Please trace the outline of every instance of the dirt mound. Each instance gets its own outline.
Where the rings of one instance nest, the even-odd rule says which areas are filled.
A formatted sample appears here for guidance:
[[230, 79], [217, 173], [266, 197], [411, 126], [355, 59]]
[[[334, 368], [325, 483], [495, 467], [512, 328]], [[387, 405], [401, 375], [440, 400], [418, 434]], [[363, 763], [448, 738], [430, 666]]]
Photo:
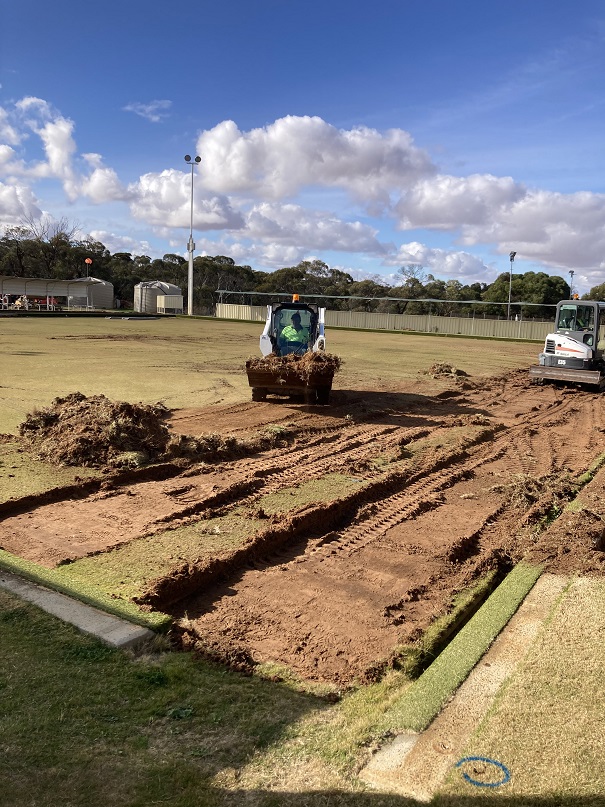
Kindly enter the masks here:
[[435, 363], [424, 372], [434, 378], [443, 376], [452, 377], [468, 377], [467, 373], [447, 363]]
[[294, 354], [289, 354], [281, 357], [273, 354], [262, 358], [251, 358], [246, 361], [246, 370], [267, 371], [277, 374], [285, 373], [298, 375], [303, 381], [315, 375], [333, 375], [340, 369], [342, 362], [340, 357], [329, 353], [309, 351], [301, 356]]
[[214, 463], [236, 459], [290, 443], [295, 437], [295, 432], [285, 427], [261, 429], [257, 434], [246, 440], [214, 433], [197, 436], [172, 435], [164, 422], [170, 413], [163, 405], [132, 404], [125, 402], [114, 402], [102, 395], [87, 397], [77, 391], [65, 397], [55, 399], [50, 407], [33, 411], [19, 427], [21, 436], [29, 442], [40, 457], [65, 465], [92, 467], [137, 468], [153, 462], [178, 460]]
[[40, 410], [34, 410], [19, 427], [19, 432], [34, 448], [41, 458], [67, 465], [77, 465], [89, 467], [135, 467], [157, 459], [164, 454], [170, 440], [170, 432], [163, 422], [169, 411], [161, 405], [132, 404], [125, 402], [114, 402], [102, 395], [88, 397], [76, 391], [63, 398], [56, 398], [50, 406]]

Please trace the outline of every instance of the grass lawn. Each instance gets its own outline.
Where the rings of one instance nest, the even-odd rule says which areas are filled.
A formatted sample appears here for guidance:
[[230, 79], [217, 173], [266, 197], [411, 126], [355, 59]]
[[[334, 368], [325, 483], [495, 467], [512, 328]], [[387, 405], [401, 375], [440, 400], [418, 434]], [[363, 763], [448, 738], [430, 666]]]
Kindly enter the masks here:
[[[0, 589], [0, 806], [34, 807], [147, 807], [154, 804], [189, 807], [250, 805], [264, 807], [405, 807], [413, 801], [366, 791], [354, 776], [372, 746], [394, 726], [425, 724], [428, 696], [418, 699], [405, 673], [391, 670], [380, 683], [348, 694], [337, 705], [300, 690], [293, 681], [276, 683], [260, 676], [245, 677], [182, 653], [169, 653], [162, 636], [148, 654], [139, 658], [109, 649]], [[72, 391], [149, 404], [160, 400], [174, 408], [237, 402], [250, 397], [243, 366], [246, 357], [258, 354], [259, 325], [182, 318], [139, 322], [101, 319], [26, 319], [2, 321], [3, 374], [0, 389], [0, 433], [15, 433], [28, 412]], [[536, 649], [502, 694], [467, 752], [503, 760], [513, 773], [511, 784], [492, 793], [478, 792], [453, 774], [439, 798], [446, 807], [478, 807], [495, 797], [539, 798], [532, 807], [582, 802], [555, 799], [605, 794], [602, 746], [603, 661], [599, 656], [605, 634], [605, 583], [581, 580], [574, 583]], [[336, 389], [370, 389], [415, 378], [435, 362], [447, 362], [476, 377], [531, 364], [539, 349], [536, 345], [412, 335], [328, 330], [328, 348], [344, 359], [343, 371], [335, 379]], [[146, 557], [146, 538], [104, 556], [89, 558], [58, 568], [65, 585], [111, 586], [122, 580], [122, 597], [129, 597], [153, 571]], [[228, 550], [242, 540], [236, 515], [235, 519], [180, 528], [153, 538], [155, 561], [171, 565], [189, 553], [194, 529], [209, 529], [212, 552]], [[19, 496], [28, 478], [27, 460], [6, 450], [0, 460], [4, 497]], [[72, 481], [63, 477], [40, 465], [36, 491]], [[292, 506], [292, 492], [280, 492], [262, 504], [273, 513]], [[327, 496], [311, 484], [294, 491], [303, 504]], [[440, 680], [463, 673], [464, 663], [447, 665], [447, 657], [436, 669]], [[333, 496], [349, 485], [349, 478], [332, 477]], [[438, 705], [448, 695], [434, 686], [429, 693]], [[483, 632], [488, 643], [491, 625], [484, 621]]]
[[[86, 395], [103, 394], [112, 399], [149, 403], [161, 401], [171, 409], [240, 401], [251, 396], [243, 365], [248, 357], [259, 355], [260, 324], [182, 318], [139, 321], [73, 318], [10, 318], [2, 320], [0, 347], [2, 358], [2, 379], [0, 383], [0, 433], [15, 433], [28, 412], [47, 405], [56, 397], [79, 391]], [[387, 383], [413, 378], [436, 362], [447, 362], [472, 375], [489, 375], [505, 369], [531, 364], [535, 359], [540, 347], [530, 344], [379, 332], [364, 332], [327, 329], [328, 350], [342, 357], [344, 364], [334, 383], [335, 388], [374, 389], [378, 378]]]
[[[510, 804], [534, 804], [556, 805], [605, 805], [605, 713], [603, 707], [605, 700], [605, 580], [582, 578], [574, 580], [555, 608], [540, 637], [507, 685], [502, 689], [493, 707], [469, 743], [464, 756], [479, 756], [499, 761], [507, 767], [511, 777], [509, 783], [493, 789], [481, 788], [484, 802], [504, 799]], [[465, 807], [478, 790], [454, 770], [437, 803], [453, 807]]]
[[70, 485], [83, 479], [102, 477], [102, 473], [96, 469], [61, 466], [40, 460], [16, 441], [10, 439], [0, 443], [0, 504], [10, 500], [41, 493], [53, 488]]

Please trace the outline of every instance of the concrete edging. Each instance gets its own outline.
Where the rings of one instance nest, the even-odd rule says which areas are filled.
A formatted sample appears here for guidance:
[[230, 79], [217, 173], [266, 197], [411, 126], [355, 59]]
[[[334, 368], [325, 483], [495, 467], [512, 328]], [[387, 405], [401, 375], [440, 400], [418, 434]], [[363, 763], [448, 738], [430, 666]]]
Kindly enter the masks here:
[[148, 641], [156, 635], [149, 629], [129, 622], [73, 599], [65, 595], [30, 582], [0, 568], [0, 587], [33, 604], [84, 632], [94, 636], [107, 645], [120, 649], [135, 648]]

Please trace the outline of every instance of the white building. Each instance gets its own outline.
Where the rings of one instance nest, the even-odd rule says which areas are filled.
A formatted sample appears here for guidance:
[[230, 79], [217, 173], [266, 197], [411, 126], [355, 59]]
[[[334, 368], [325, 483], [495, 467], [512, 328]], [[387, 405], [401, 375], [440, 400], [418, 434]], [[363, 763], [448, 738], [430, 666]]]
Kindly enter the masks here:
[[59, 306], [65, 309], [112, 310], [114, 306], [114, 288], [110, 282], [91, 277], [85, 277], [68, 280], [0, 276], [0, 305], [3, 310], [15, 305], [18, 298], [27, 298], [27, 305], [31, 308], [44, 310]]
[[178, 287], [172, 284], [160, 281], [149, 281], [137, 284], [134, 288], [134, 310], [141, 313], [156, 314], [160, 309], [160, 313], [183, 313], [183, 303], [182, 290]]

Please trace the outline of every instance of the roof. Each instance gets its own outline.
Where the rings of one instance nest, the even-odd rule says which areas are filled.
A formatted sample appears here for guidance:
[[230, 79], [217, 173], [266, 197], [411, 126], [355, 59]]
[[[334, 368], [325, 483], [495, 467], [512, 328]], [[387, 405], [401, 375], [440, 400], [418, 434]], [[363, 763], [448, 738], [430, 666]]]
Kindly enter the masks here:
[[113, 287], [111, 283], [97, 278], [85, 277], [66, 280], [8, 276], [0, 276], [0, 294], [21, 294], [67, 296], [76, 292], [82, 293], [83, 288], [100, 285]]

